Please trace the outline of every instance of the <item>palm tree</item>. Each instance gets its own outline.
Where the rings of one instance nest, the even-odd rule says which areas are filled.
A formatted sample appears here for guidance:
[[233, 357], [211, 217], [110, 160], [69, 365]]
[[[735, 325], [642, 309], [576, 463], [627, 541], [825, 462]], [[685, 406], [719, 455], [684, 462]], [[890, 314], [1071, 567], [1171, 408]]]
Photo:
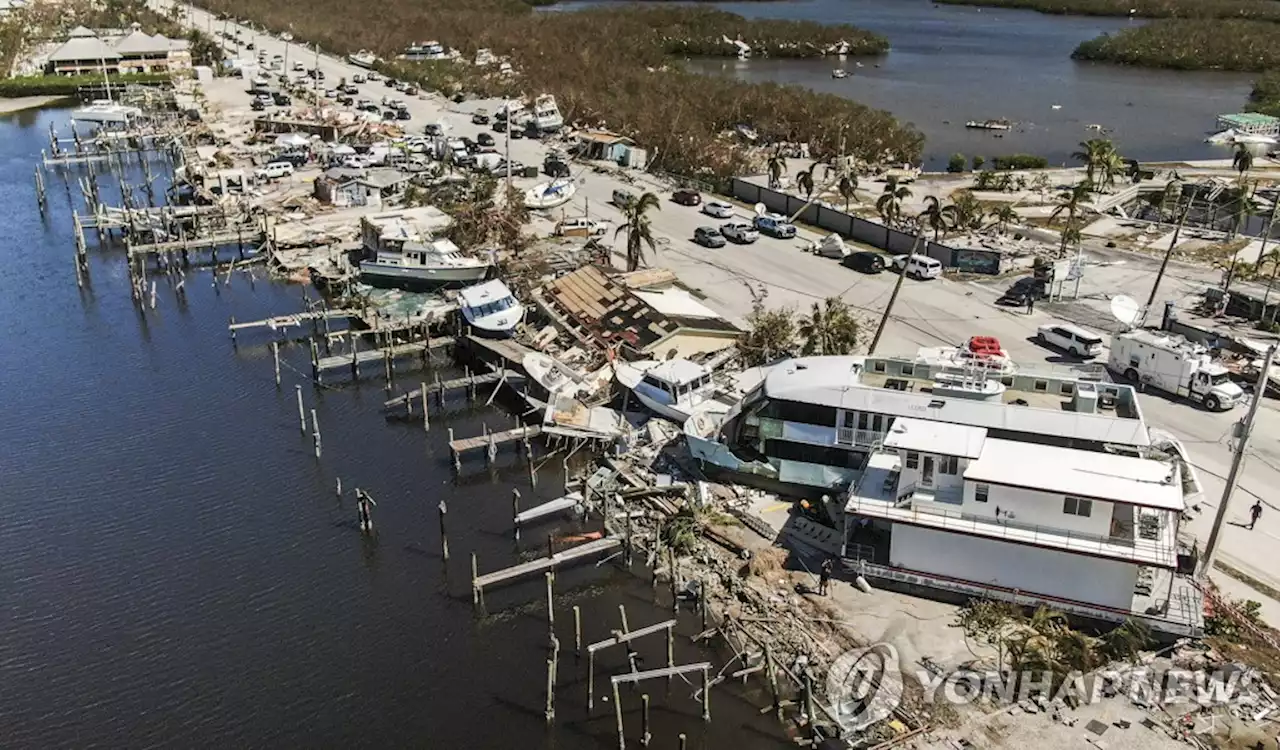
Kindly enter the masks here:
[[935, 242], [939, 241], [940, 237], [950, 225], [950, 218], [948, 211], [951, 207], [944, 207], [936, 196], [926, 196], [926, 208], [918, 215], [929, 228], [933, 230]]
[[858, 321], [852, 314], [848, 305], [839, 298], [833, 297], [826, 299], [821, 307], [817, 302], [813, 303], [810, 313], [799, 320], [798, 334], [803, 341], [802, 355], [843, 355], [852, 353], [856, 347], [860, 327]]
[[1009, 224], [1017, 222], [1020, 218], [1015, 209], [1010, 204], [1003, 204], [993, 212], [992, 217], [1002, 233], [1007, 232]]
[[[1264, 298], [1262, 302], [1262, 311], [1259, 323], [1261, 326], [1266, 313], [1270, 294], [1276, 281], [1277, 275], [1280, 271], [1280, 248], [1274, 248], [1262, 260], [1271, 266], [1271, 275], [1264, 293]], [[1258, 272], [1263, 267], [1263, 263], [1259, 263], [1257, 267]], [[1271, 323], [1274, 324], [1276, 316], [1273, 313]]]
[[807, 200], [811, 200], [815, 186], [814, 179], [814, 173], [819, 163], [815, 162], [806, 170], [802, 170], [797, 174], [796, 181], [797, 188], [805, 194]]
[[768, 188], [775, 189], [779, 187], [782, 174], [786, 171], [786, 159], [782, 154], [780, 149], [773, 152], [769, 157], [767, 163], [767, 168], [769, 179]]
[[856, 176], [851, 174], [846, 174], [841, 176], [837, 187], [837, 191], [845, 201], [845, 212], [848, 213], [850, 201], [856, 197], [856, 190], [858, 186], [858, 181]]
[[956, 193], [952, 206], [947, 207], [952, 227], [956, 229], [965, 230], [977, 229], [981, 227], [985, 213], [981, 205], [971, 191], [963, 190]]
[[1233, 168], [1237, 169], [1240, 176], [1242, 182], [1245, 174], [1249, 171], [1253, 165], [1254, 157], [1253, 153], [1247, 149], [1246, 144], [1241, 143], [1237, 143], [1235, 153], [1233, 156]]
[[876, 209], [882, 219], [885, 226], [885, 250], [889, 249], [890, 239], [890, 232], [892, 225], [900, 220], [903, 202], [912, 195], [910, 189], [905, 186], [900, 186], [897, 178], [891, 177], [887, 181], [881, 195], [877, 200]]
[[1100, 178], [1100, 189], [1104, 191], [1114, 186], [1117, 177], [1125, 174], [1127, 167], [1125, 160], [1116, 151], [1109, 151], [1100, 157], [1096, 168]]
[[1097, 138], [1084, 141], [1079, 144], [1081, 150], [1073, 153], [1071, 157], [1085, 164], [1087, 181], [1092, 189], [1096, 184], [1095, 178], [1100, 167], [1109, 154], [1114, 153], [1114, 147], [1110, 140]]
[[1050, 224], [1060, 216], [1066, 214], [1066, 226], [1063, 231], [1060, 252], [1065, 255], [1069, 235], [1078, 241], [1079, 231], [1076, 225], [1076, 218], [1084, 202], [1088, 200], [1092, 191], [1092, 183], [1087, 179], [1058, 194], [1059, 203], [1050, 216]]
[[624, 208], [625, 223], [615, 231], [615, 237], [625, 231], [627, 234], [626, 251], [627, 271], [637, 271], [645, 261], [644, 248], [647, 244], [650, 251], [656, 252], [656, 246], [647, 212], [651, 208], [661, 210], [661, 202], [656, 194], [646, 191], [639, 198], [628, 203]]

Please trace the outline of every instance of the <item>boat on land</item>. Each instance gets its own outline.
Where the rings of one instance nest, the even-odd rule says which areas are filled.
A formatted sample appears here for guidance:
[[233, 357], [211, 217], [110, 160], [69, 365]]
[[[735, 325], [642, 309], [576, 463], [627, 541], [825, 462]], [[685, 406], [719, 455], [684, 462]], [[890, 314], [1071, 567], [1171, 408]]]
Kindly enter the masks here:
[[360, 50], [359, 52], [348, 55], [348, 61], [352, 64], [363, 68], [370, 69], [378, 62], [377, 56], [366, 50]]
[[693, 413], [714, 400], [717, 388], [712, 379], [712, 373], [704, 366], [685, 359], [672, 359], [664, 361], [648, 360], [632, 362], [620, 362], [615, 365], [616, 377], [620, 384], [627, 388], [650, 410], [679, 424], [683, 424]]
[[142, 110], [138, 107], [120, 104], [107, 100], [95, 100], [91, 104], [73, 110], [71, 119], [76, 122], [93, 122], [108, 125], [123, 125], [142, 115]]
[[375, 247], [366, 243], [364, 259], [359, 262], [361, 279], [372, 285], [412, 289], [455, 288], [477, 283], [487, 279], [494, 266], [487, 261], [465, 255], [454, 243], [446, 238], [427, 240], [409, 238], [403, 241], [387, 240]]
[[1274, 136], [1240, 132], [1233, 129], [1228, 129], [1209, 136], [1205, 142], [1212, 144], [1246, 144], [1273, 145], [1280, 141]]
[[971, 120], [966, 122], [965, 127], [971, 129], [975, 129], [999, 131], [1006, 131], [1012, 129], [1012, 123], [1005, 119], [989, 119], [987, 120]]
[[576, 193], [577, 185], [570, 179], [559, 179], [552, 181], [538, 184], [525, 192], [525, 205], [531, 209], [549, 209], [558, 207], [570, 201]]
[[536, 97], [533, 109], [535, 123], [538, 129], [543, 132], [555, 132], [560, 130], [565, 123], [559, 110], [554, 95], [544, 94]]
[[505, 283], [497, 278], [464, 288], [459, 293], [459, 308], [464, 319], [478, 335], [493, 338], [504, 338], [512, 335], [516, 327], [523, 319], [525, 310]]

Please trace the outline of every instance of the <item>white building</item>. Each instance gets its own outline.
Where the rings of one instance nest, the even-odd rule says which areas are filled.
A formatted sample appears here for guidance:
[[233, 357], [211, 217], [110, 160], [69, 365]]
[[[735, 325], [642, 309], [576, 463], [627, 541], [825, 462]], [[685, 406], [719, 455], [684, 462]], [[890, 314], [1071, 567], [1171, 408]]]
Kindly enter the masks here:
[[161, 35], [147, 35], [136, 22], [128, 32], [96, 32], [81, 26], [70, 31], [67, 40], [49, 54], [46, 61], [46, 69], [49, 73], [68, 75], [107, 73], [117, 74], [151, 73], [191, 69], [192, 63], [189, 41], [184, 39], [170, 39]]
[[961, 367], [932, 351], [924, 358], [812, 357], [776, 364], [760, 385], [725, 415], [697, 415], [684, 426], [692, 454], [708, 467], [730, 472], [737, 480], [803, 494], [826, 494], [827, 510], [843, 533], [845, 564], [880, 582], [959, 597], [987, 596], [1038, 604], [1108, 622], [1139, 616], [1162, 632], [1193, 633], [1200, 626], [1199, 595], [1188, 579], [1179, 576], [1179, 523], [1186, 498], [1199, 487], [1177, 446], [1150, 436], [1132, 387], [1095, 380], [1092, 372]]

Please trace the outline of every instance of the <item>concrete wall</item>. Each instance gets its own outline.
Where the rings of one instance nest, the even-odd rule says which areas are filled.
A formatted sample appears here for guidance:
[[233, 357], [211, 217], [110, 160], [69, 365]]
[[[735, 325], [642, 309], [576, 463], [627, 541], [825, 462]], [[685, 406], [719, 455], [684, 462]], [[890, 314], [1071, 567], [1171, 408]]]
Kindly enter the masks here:
[[[847, 239], [881, 249], [893, 254], [910, 253], [917, 237], [892, 229], [887, 230], [883, 224], [848, 214], [843, 211], [814, 203], [798, 215], [798, 220], [836, 233]], [[999, 254], [981, 250], [966, 250], [960, 251], [925, 238], [916, 252], [940, 260], [946, 267], [981, 273], [999, 273]], [[739, 178], [733, 178], [731, 186], [732, 195], [739, 200], [752, 204], [763, 203], [769, 211], [790, 216], [795, 215], [806, 203], [805, 199], [764, 187]]]
[[1126, 610], [1131, 607], [1137, 568], [1134, 564], [983, 538], [899, 524], [892, 527], [890, 546], [890, 564], [913, 570], [1033, 593]]

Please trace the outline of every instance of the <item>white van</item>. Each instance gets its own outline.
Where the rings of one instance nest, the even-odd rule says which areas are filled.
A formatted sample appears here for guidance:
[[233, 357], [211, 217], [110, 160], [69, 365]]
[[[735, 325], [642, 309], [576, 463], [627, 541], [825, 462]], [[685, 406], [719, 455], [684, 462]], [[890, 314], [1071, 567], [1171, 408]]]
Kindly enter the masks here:
[[918, 280], [933, 279], [938, 278], [942, 275], [943, 267], [941, 261], [922, 255], [911, 255], [909, 256], [899, 256], [894, 259], [894, 268], [904, 268], [903, 274]]
[[273, 161], [260, 168], [255, 171], [255, 176], [259, 179], [270, 180], [289, 176], [294, 173], [294, 167], [289, 161]]
[[1047, 324], [1038, 327], [1037, 336], [1038, 341], [1042, 344], [1053, 346], [1081, 358], [1095, 357], [1102, 353], [1102, 339], [1099, 335], [1077, 326], [1065, 324]]

